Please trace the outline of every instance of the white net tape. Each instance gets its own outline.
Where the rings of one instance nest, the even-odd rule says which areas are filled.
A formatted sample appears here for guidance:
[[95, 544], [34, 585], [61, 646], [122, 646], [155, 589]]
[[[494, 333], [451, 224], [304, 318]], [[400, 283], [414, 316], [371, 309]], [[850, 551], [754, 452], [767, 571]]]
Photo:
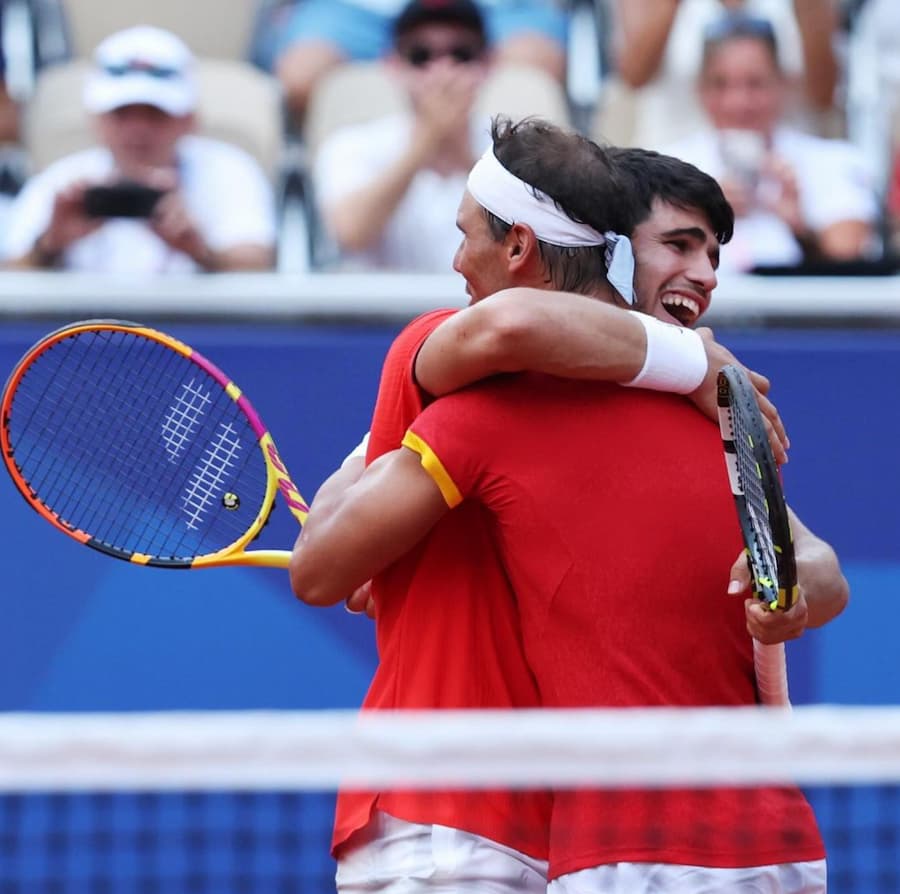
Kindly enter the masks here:
[[271, 711], [126, 714], [8, 714], [0, 716], [0, 791], [159, 788], [215, 789], [221, 788], [333, 789], [340, 786], [437, 787], [457, 783], [473, 788], [493, 786], [546, 787], [577, 785], [761, 784], [783, 782], [833, 784], [900, 782], [900, 708], [815, 707], [793, 708], [669, 709], [367, 713], [352, 711], [300, 712]]

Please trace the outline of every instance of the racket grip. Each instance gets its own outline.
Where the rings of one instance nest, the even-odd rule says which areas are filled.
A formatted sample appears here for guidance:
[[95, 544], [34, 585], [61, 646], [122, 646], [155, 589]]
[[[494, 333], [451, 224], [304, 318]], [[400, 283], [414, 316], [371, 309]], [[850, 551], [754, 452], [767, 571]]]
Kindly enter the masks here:
[[790, 707], [785, 648], [784, 643], [770, 644], [764, 644], [754, 639], [753, 643], [754, 653], [754, 665], [758, 695], [762, 705], [771, 706]]

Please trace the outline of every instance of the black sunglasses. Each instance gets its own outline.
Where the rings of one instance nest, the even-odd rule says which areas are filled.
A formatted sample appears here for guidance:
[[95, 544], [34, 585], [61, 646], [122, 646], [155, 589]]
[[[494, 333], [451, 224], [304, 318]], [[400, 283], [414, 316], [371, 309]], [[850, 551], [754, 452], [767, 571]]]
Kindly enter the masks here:
[[130, 60], [124, 63], [103, 65], [103, 70], [108, 74], [115, 77], [120, 77], [130, 74], [144, 74], [154, 78], [166, 79], [180, 76], [181, 72], [174, 68], [154, 65], [140, 60]]
[[482, 56], [482, 47], [469, 44], [459, 44], [443, 50], [437, 50], [426, 45], [414, 44], [406, 48], [401, 55], [414, 67], [424, 67], [434, 60], [439, 58], [450, 57], [457, 63], [464, 64], [470, 63]]

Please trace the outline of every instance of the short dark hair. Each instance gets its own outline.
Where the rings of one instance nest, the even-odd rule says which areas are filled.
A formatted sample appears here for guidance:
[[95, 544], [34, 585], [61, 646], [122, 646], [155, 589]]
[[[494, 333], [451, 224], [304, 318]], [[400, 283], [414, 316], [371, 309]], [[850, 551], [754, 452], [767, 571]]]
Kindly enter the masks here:
[[[541, 119], [527, 118], [515, 123], [499, 115], [492, 122], [493, 151], [502, 165], [517, 177], [554, 200], [559, 209], [575, 221], [586, 224], [602, 233], [610, 230], [620, 233], [629, 232], [634, 212], [605, 149], [578, 133], [565, 130]], [[560, 290], [593, 294], [598, 286], [606, 283], [605, 246], [561, 247], [538, 240], [538, 246], [550, 282]], [[502, 241], [511, 226], [485, 209], [485, 215], [494, 238]]]
[[778, 51], [778, 43], [774, 27], [771, 21], [765, 18], [749, 15], [741, 11], [729, 11], [709, 23], [704, 30], [701, 60], [701, 73], [705, 71], [712, 55], [723, 45], [734, 40], [745, 39], [754, 40], [766, 47], [776, 69], [780, 71], [780, 63]]
[[624, 188], [631, 196], [630, 208], [635, 212], [630, 228], [621, 232], [629, 233], [651, 215], [654, 200], [658, 199], [681, 209], [698, 211], [705, 216], [718, 242], [723, 245], [732, 238], [734, 226], [734, 212], [717, 181], [693, 165], [672, 156], [640, 148], [608, 147], [607, 153]]

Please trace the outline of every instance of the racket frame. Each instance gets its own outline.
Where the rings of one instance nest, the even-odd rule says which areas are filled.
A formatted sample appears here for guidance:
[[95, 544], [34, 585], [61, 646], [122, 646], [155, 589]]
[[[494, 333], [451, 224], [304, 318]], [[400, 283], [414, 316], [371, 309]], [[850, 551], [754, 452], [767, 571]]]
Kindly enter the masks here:
[[[291, 553], [284, 550], [245, 550], [246, 546], [258, 536], [273, 510], [277, 493], [281, 494], [289, 510], [301, 526], [305, 523], [309, 509], [280, 457], [271, 434], [250, 402], [237, 385], [218, 367], [188, 345], [161, 331], [136, 323], [126, 321], [98, 319], [73, 323], [51, 332], [30, 348], [13, 369], [0, 398], [0, 450], [4, 464], [16, 487], [31, 507], [56, 528], [77, 541], [109, 555], [140, 565], [169, 568], [190, 568], [236, 566], [258, 566], [287, 568]], [[10, 410], [20, 381], [40, 355], [65, 339], [86, 332], [122, 331], [156, 342], [189, 360], [210, 376], [245, 415], [256, 437], [266, 467], [266, 485], [259, 513], [243, 535], [220, 550], [188, 559], [159, 557], [118, 549], [97, 539], [67, 521], [43, 503], [21, 473], [14, 459], [15, 452], [9, 433]]]
[[[720, 370], [717, 379], [719, 419], [729, 480], [734, 498], [751, 574], [753, 590], [758, 599], [771, 610], [787, 610], [795, 604], [798, 593], [796, 568], [791, 527], [780, 477], [754, 390], [745, 372], [732, 363]], [[745, 484], [742, 479], [737, 458], [737, 433], [733, 418], [740, 412], [754, 466], [765, 496], [767, 524], [775, 550], [777, 580], [771, 580], [764, 570], [767, 564], [752, 521]]]

